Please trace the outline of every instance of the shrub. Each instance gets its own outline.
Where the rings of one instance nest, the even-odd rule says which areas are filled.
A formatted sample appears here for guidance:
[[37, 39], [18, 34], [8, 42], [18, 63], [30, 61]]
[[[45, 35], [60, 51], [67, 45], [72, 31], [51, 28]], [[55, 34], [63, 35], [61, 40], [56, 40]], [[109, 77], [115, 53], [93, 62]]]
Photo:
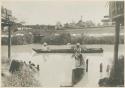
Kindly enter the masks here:
[[[34, 40], [33, 35], [29, 34], [24, 34], [24, 36], [18, 36], [20, 35], [16, 36], [16, 35], [12, 37], [11, 38], [11, 44], [14, 45], [20, 45], [29, 44], [33, 43], [33, 38]], [[3, 45], [7, 45], [8, 43], [8, 37], [2, 37], [2, 43]]]
[[69, 33], [61, 33], [61, 34], [57, 36], [53, 35], [45, 36], [41, 41], [41, 43], [44, 43], [45, 42], [49, 44], [53, 44], [57, 45], [66, 44], [70, 42], [71, 42], [71, 38]]
[[8, 37], [2, 37], [1, 40], [2, 45], [7, 45], [8, 43]]
[[27, 66], [24, 66], [20, 71], [16, 71], [12, 74], [10, 76], [2, 77], [2, 82], [4, 87], [36, 87], [40, 86], [39, 81], [38, 83], [38, 79], [37, 81], [34, 76], [34, 72]]
[[[88, 36], [84, 34], [81, 35], [83, 36], [77, 37], [73, 37], [69, 35], [71, 34], [64, 32], [63, 33], [59, 33], [61, 34], [57, 36], [53, 35], [53, 32], [50, 36], [49, 34], [42, 38], [33, 38], [35, 37], [31, 34], [24, 34], [24, 36], [15, 36], [11, 38], [12, 40], [12, 44], [15, 45], [31, 44], [32, 43], [35, 41], [39, 42], [40, 43], [47, 42], [48, 44], [57, 45], [61, 45], [69, 43], [74, 44], [76, 44], [78, 42], [82, 44], [114, 44], [115, 40], [114, 41], [114, 36], [104, 36], [100, 37]], [[2, 43], [3, 45], [7, 45], [8, 43], [8, 38], [6, 37], [2, 37]], [[124, 44], [124, 36], [120, 36], [119, 41], [120, 44]]]
[[10, 59], [9, 59], [6, 57], [1, 57], [1, 64], [9, 64], [10, 63]]

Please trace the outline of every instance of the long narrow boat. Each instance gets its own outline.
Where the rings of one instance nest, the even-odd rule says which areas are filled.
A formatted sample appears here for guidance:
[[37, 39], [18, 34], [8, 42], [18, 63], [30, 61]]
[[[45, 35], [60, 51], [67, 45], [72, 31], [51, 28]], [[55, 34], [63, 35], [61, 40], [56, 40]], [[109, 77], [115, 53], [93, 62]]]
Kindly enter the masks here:
[[[37, 53], [74, 53], [74, 50], [72, 49], [52, 49], [48, 51], [46, 49], [46, 51], [41, 49], [37, 49], [31, 48]], [[82, 53], [103, 53], [103, 49], [101, 48], [91, 48], [87, 49], [82, 49]]]

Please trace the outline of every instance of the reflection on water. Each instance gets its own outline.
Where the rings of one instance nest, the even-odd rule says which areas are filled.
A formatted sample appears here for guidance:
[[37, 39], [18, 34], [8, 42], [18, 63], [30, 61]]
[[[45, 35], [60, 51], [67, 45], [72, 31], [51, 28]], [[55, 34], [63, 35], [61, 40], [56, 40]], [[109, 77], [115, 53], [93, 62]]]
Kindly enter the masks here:
[[32, 62], [35, 62], [35, 64], [39, 64], [40, 66], [40, 76], [39, 78], [43, 86], [59, 86], [65, 84], [71, 84], [72, 69], [73, 67], [73, 57], [72, 59], [71, 55], [67, 54], [61, 54], [63, 55], [57, 54], [39, 54], [37, 55], [36, 55], [31, 58]]
[[[40, 66], [40, 70], [38, 75], [37, 76], [38, 80], [39, 79], [42, 86], [47, 86], [45, 87], [54, 86], [52, 87], [61, 86], [66, 86], [71, 85], [72, 81], [72, 69], [74, 69], [75, 61], [72, 57], [72, 54], [62, 54], [56, 53], [52, 54], [37, 54], [34, 52], [32, 50], [33, 47], [39, 47], [39, 45], [30, 45], [26, 46], [13, 46], [12, 49], [12, 57], [14, 60], [17, 56], [19, 60], [24, 60], [28, 63], [30, 61], [36, 64], [36, 65], [39, 64]], [[104, 49], [104, 53], [88, 54], [83, 54], [83, 56], [85, 59], [85, 61], [88, 60], [88, 72], [85, 72], [84, 76], [83, 77], [80, 82], [75, 85], [76, 86], [80, 87], [83, 86], [98, 86], [98, 83], [99, 79], [104, 77], [109, 76], [109, 72], [106, 72], [107, 66], [108, 65], [111, 67], [113, 59], [113, 46], [109, 45], [105, 46], [97, 45], [99, 46], [95, 45], [97, 46], [87, 46], [90, 47], [97, 47], [102, 48]], [[2, 56], [7, 56], [7, 46], [2, 46]], [[120, 46], [119, 50], [120, 50], [119, 54], [123, 54], [123, 46]], [[101, 62], [103, 67], [102, 72], [100, 72], [100, 64]]]

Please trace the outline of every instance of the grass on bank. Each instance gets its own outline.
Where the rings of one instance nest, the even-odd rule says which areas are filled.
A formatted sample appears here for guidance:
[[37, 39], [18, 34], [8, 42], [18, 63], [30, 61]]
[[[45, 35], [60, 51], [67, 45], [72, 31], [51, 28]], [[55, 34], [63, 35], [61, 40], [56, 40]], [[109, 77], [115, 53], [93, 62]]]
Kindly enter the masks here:
[[[34, 72], [28, 67], [30, 66], [23, 66], [23, 68], [19, 71], [14, 72], [13, 74], [8, 71], [10, 66], [9, 63], [10, 63], [9, 60], [4, 58], [3, 60], [2, 58], [2, 68], [1, 73], [2, 71], [1, 76], [2, 74], [1, 78], [2, 78], [1, 84], [2, 82], [2, 87], [39, 87], [40, 85], [38, 79], [37, 81], [35, 77], [34, 76]], [[10, 75], [7, 75], [8, 74]]]
[[[47, 35], [43, 37], [36, 38], [36, 37], [30, 34], [26, 34], [23, 36], [15, 36], [11, 38], [12, 44], [13, 45], [19, 45], [30, 44], [35, 43], [36, 40], [38, 42], [36, 43], [41, 43], [46, 42], [50, 45], [64, 45], [68, 43], [75, 44], [78, 42], [82, 44], [114, 44], [115, 40], [114, 41], [114, 36], [104, 36], [98, 37], [92, 36], [88, 36], [84, 33], [83, 32], [81, 36], [71, 36], [69, 32], [63, 32], [58, 35], [54, 35], [54, 34]], [[7, 45], [8, 43], [8, 37], [2, 37], [2, 41], [1, 41], [3, 45]], [[119, 38], [119, 42], [120, 44], [124, 44], [124, 37], [122, 34]]]

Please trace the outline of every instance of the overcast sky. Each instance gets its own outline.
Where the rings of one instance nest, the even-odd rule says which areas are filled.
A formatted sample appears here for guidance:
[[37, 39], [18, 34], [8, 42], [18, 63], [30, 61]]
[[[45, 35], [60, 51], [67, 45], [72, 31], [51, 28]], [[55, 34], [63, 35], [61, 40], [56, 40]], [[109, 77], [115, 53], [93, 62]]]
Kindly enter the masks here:
[[78, 22], [76, 21], [80, 20], [81, 16], [83, 16], [83, 21], [90, 20], [91, 20], [96, 23], [101, 22], [101, 19], [105, 16], [103, 15], [108, 15], [108, 10], [107, 1], [92, 1], [94, 2], [86, 1], [26, 1], [28, 2], [21, 1], [19, 2], [15, 1], [11, 2], [13, 1], [9, 2], [3, 2], [2, 5], [7, 8], [11, 10], [12, 10], [13, 15], [17, 18], [18, 18], [19, 21], [23, 21], [23, 19], [26, 23], [27, 24], [56, 24], [56, 22], [60, 21], [62, 24], [68, 22], [73, 22], [71, 21]]

